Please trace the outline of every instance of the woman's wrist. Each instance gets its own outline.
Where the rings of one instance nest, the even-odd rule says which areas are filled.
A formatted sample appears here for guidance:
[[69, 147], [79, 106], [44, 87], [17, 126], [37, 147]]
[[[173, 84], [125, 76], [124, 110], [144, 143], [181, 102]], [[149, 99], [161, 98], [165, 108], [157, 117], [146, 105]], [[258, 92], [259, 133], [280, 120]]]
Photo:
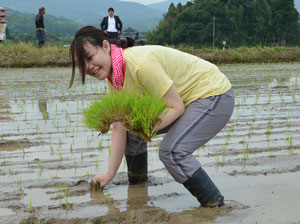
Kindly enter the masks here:
[[109, 181], [110, 181], [114, 178], [115, 174], [114, 172], [108, 171], [107, 174]]

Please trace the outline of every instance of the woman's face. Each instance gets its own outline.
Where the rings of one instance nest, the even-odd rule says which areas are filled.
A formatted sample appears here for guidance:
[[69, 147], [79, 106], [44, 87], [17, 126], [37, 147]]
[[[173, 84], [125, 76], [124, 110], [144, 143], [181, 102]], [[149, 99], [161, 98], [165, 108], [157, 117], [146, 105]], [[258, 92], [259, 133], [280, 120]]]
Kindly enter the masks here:
[[84, 46], [86, 54], [85, 56], [86, 74], [87, 74], [100, 80], [103, 80], [112, 74], [112, 65], [110, 53], [110, 45], [108, 41], [104, 39], [103, 43], [103, 47], [102, 48], [98, 46], [97, 47], [92, 45], [91, 43], [87, 42]]

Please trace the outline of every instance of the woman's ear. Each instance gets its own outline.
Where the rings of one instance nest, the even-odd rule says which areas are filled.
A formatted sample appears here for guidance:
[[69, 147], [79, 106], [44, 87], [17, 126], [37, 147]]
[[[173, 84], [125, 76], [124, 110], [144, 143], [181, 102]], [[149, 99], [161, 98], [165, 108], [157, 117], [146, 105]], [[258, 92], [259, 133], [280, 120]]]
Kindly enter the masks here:
[[105, 40], [103, 40], [103, 50], [104, 48], [105, 52], [110, 53], [110, 49], [111, 50], [109, 41]]

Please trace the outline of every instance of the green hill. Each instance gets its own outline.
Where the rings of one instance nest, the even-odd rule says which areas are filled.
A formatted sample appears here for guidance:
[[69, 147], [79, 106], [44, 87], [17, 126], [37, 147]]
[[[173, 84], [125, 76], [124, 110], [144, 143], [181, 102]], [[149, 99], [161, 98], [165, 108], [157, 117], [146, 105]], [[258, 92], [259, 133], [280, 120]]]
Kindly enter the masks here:
[[39, 6], [45, 6], [47, 15], [52, 15], [56, 17], [63, 17], [78, 23], [89, 25], [94, 25], [98, 27], [101, 22], [103, 17], [107, 15], [107, 9], [110, 7], [114, 7], [116, 15], [120, 16], [123, 23], [124, 28], [131, 27], [139, 31], [143, 31], [152, 30], [158, 23], [162, 17], [163, 11], [151, 8], [144, 5], [132, 2], [125, 2], [117, 0], [87, 0], [83, 1], [67, 0], [53, 0], [49, 1], [41, 0], [0, 0], [0, 6], [23, 12], [37, 14]]
[[[32, 13], [21, 13], [17, 11], [9, 9], [8, 9], [7, 13], [9, 16], [7, 17], [9, 34], [12, 35], [14, 34], [29, 33], [35, 32], [35, 17], [36, 15]], [[53, 16], [49, 15], [46, 14], [44, 17], [44, 21], [46, 29], [44, 29], [48, 32], [58, 34], [66, 37], [73, 36], [76, 31], [81, 25], [78, 23], [73, 22], [64, 18], [57, 18]]]

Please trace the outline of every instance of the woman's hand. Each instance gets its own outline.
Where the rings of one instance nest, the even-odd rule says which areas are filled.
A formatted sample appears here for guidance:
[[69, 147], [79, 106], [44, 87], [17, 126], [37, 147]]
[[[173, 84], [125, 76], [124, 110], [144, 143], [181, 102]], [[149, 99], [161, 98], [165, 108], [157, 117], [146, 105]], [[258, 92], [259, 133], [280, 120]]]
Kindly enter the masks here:
[[109, 184], [112, 179], [112, 177], [107, 173], [104, 174], [102, 174], [94, 176], [93, 181], [93, 189], [91, 190], [98, 190], [96, 189], [97, 183], [98, 182], [99, 182], [101, 191], [105, 186]]

